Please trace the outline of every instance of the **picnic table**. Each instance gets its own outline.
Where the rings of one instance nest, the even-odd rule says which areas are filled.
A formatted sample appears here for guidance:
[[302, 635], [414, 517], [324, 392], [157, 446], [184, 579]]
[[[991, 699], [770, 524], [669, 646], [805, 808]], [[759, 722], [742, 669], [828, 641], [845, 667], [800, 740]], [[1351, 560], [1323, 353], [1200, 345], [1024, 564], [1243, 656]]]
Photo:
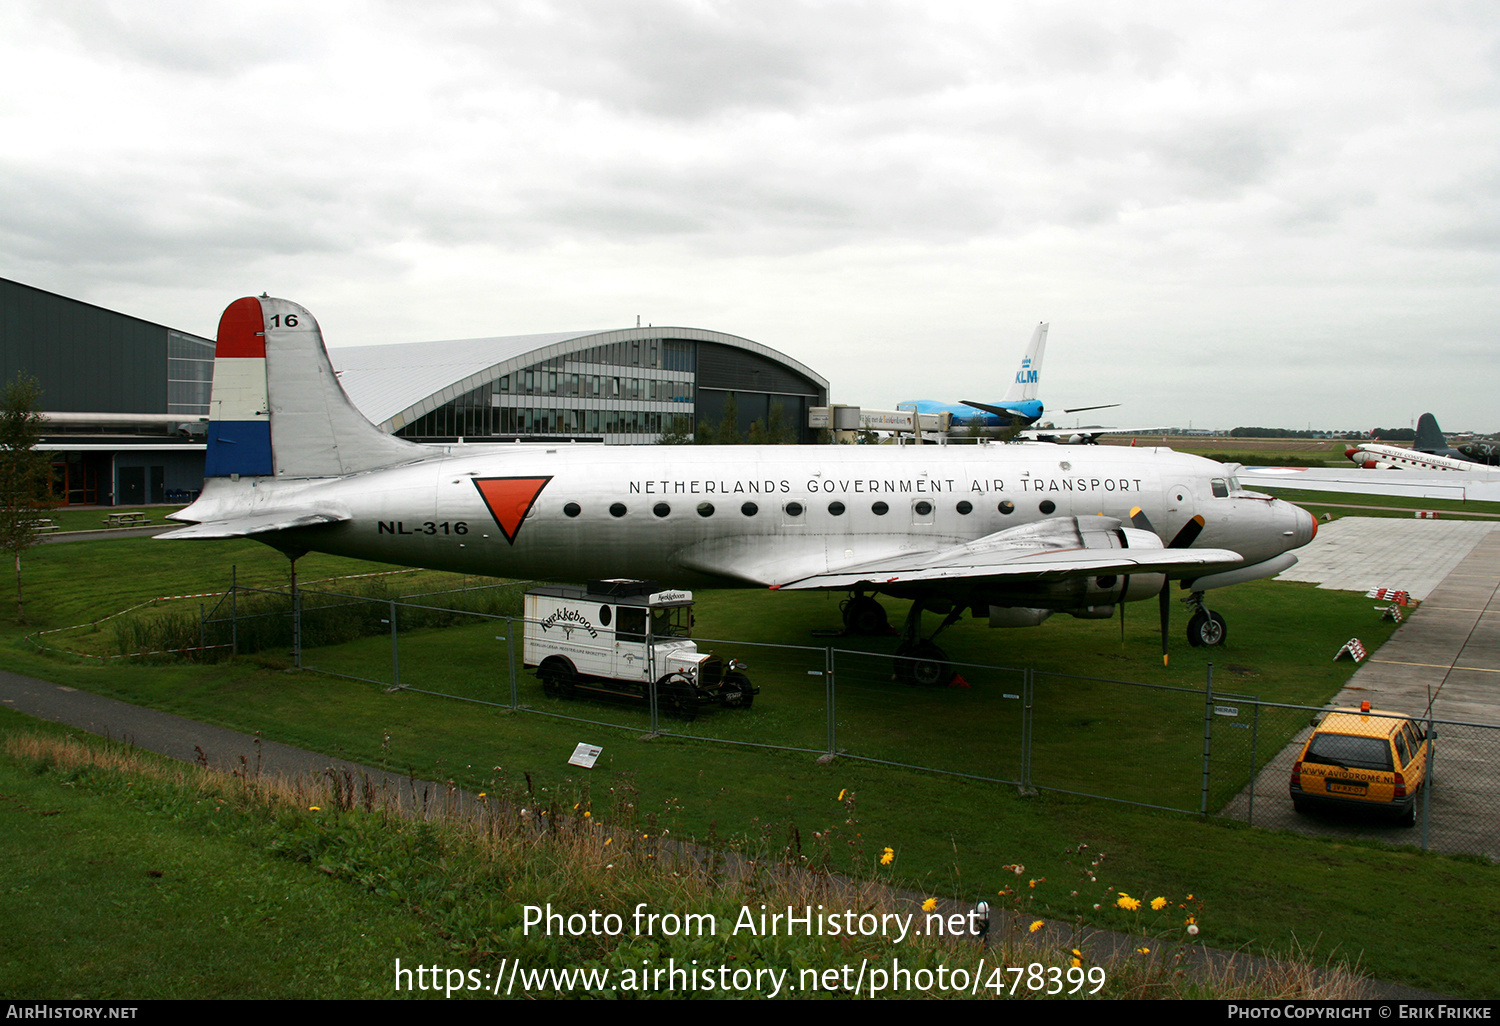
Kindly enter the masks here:
[[123, 511], [109, 514], [103, 521], [107, 527], [124, 527], [145, 525], [150, 522], [147, 514], [143, 511]]

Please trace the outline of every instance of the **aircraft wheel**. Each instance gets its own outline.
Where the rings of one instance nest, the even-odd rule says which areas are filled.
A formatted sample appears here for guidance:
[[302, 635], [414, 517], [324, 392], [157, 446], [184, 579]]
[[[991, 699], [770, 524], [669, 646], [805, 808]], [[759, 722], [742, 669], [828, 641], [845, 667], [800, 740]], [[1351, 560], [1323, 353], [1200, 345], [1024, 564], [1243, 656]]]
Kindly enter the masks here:
[[1188, 642], [1194, 647], [1211, 647], [1223, 644], [1227, 636], [1227, 626], [1224, 620], [1219, 614], [1200, 609], [1190, 618], [1187, 628]]
[[845, 633], [856, 636], [876, 636], [884, 633], [889, 625], [885, 609], [873, 598], [866, 596], [856, 596], [849, 599], [843, 610]]
[[542, 683], [544, 693], [553, 698], [571, 698], [576, 690], [576, 677], [570, 665], [560, 660], [549, 660], [540, 667], [538, 673]]
[[946, 686], [954, 675], [944, 650], [931, 641], [920, 641], [908, 651], [898, 649], [896, 663], [896, 676], [909, 686], [926, 687], [937, 687]]
[[736, 672], [731, 672], [725, 676], [724, 682], [721, 686], [721, 692], [731, 692], [736, 691], [740, 693], [735, 697], [724, 701], [725, 706], [747, 709], [753, 705], [754, 693], [751, 683], [746, 675]]

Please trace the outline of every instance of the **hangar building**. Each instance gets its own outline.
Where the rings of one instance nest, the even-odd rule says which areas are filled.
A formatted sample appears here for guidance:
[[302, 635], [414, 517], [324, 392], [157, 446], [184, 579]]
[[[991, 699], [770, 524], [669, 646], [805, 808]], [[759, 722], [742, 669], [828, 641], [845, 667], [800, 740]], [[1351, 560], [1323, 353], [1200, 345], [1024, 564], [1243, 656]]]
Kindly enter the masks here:
[[20, 373], [36, 378], [41, 388], [41, 404], [49, 419], [42, 448], [52, 452], [54, 491], [64, 504], [137, 505], [185, 500], [201, 487], [205, 445], [203, 421], [208, 416], [214, 349], [214, 341], [0, 278], [0, 383], [9, 384]]
[[755, 420], [767, 423], [778, 417], [803, 443], [815, 440], [807, 425], [809, 408], [826, 405], [828, 381], [800, 363], [764, 345], [727, 333], [691, 328], [643, 327], [608, 331], [574, 332], [330, 349], [330, 356], [350, 397], [369, 418], [390, 433], [415, 440], [584, 440], [620, 444], [650, 444], [675, 427], [691, 433], [700, 425], [720, 426], [732, 395], [742, 440]]
[[[341, 383], [362, 412], [383, 429], [414, 440], [568, 440], [628, 444], [655, 443], [665, 432], [720, 425], [732, 398], [741, 439], [754, 421], [778, 418], [803, 442], [813, 442], [807, 411], [827, 403], [828, 381], [793, 359], [755, 341], [707, 329], [639, 327], [626, 329], [330, 349]], [[39, 381], [48, 422], [43, 447], [53, 452], [54, 488], [63, 503], [129, 506], [188, 500], [201, 487], [214, 351], [213, 340], [0, 278], [0, 384], [26, 373]]]

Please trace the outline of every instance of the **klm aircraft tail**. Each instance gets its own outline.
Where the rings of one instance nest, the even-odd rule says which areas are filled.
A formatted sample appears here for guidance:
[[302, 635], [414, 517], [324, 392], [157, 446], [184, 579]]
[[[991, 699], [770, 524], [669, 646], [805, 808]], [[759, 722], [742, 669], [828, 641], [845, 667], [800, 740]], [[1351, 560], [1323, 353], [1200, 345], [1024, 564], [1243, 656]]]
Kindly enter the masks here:
[[1039, 392], [1039, 377], [1049, 326], [1048, 322], [1042, 322], [1037, 325], [1013, 382], [999, 405], [1004, 406], [1037, 399]]
[[215, 355], [205, 471], [205, 478], [244, 477], [308, 478], [333, 477], [395, 465], [422, 455], [420, 447], [383, 433], [352, 405], [335, 376], [316, 319], [300, 305], [281, 299], [246, 297], [232, 303], [221, 317]]

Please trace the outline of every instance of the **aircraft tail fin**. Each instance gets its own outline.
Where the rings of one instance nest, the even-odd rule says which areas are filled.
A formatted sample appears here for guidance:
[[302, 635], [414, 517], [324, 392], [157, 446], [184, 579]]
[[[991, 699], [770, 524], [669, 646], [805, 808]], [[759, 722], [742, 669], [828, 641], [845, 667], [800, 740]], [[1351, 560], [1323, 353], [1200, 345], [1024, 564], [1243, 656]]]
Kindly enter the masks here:
[[1039, 392], [1039, 374], [1044, 354], [1049, 326], [1048, 322], [1041, 322], [1036, 327], [1022, 362], [1010, 387], [1001, 402], [1001, 406], [1037, 399]]
[[365, 418], [346, 396], [330, 364], [317, 321], [307, 310], [289, 301], [262, 296], [237, 299], [221, 316], [213, 375], [205, 477], [258, 476], [305, 478], [340, 476], [402, 463], [421, 455], [419, 446], [386, 434]]
[[1415, 434], [1414, 449], [1419, 452], [1441, 453], [1448, 451], [1449, 446], [1434, 416], [1430, 413], [1423, 413], [1418, 420]]

